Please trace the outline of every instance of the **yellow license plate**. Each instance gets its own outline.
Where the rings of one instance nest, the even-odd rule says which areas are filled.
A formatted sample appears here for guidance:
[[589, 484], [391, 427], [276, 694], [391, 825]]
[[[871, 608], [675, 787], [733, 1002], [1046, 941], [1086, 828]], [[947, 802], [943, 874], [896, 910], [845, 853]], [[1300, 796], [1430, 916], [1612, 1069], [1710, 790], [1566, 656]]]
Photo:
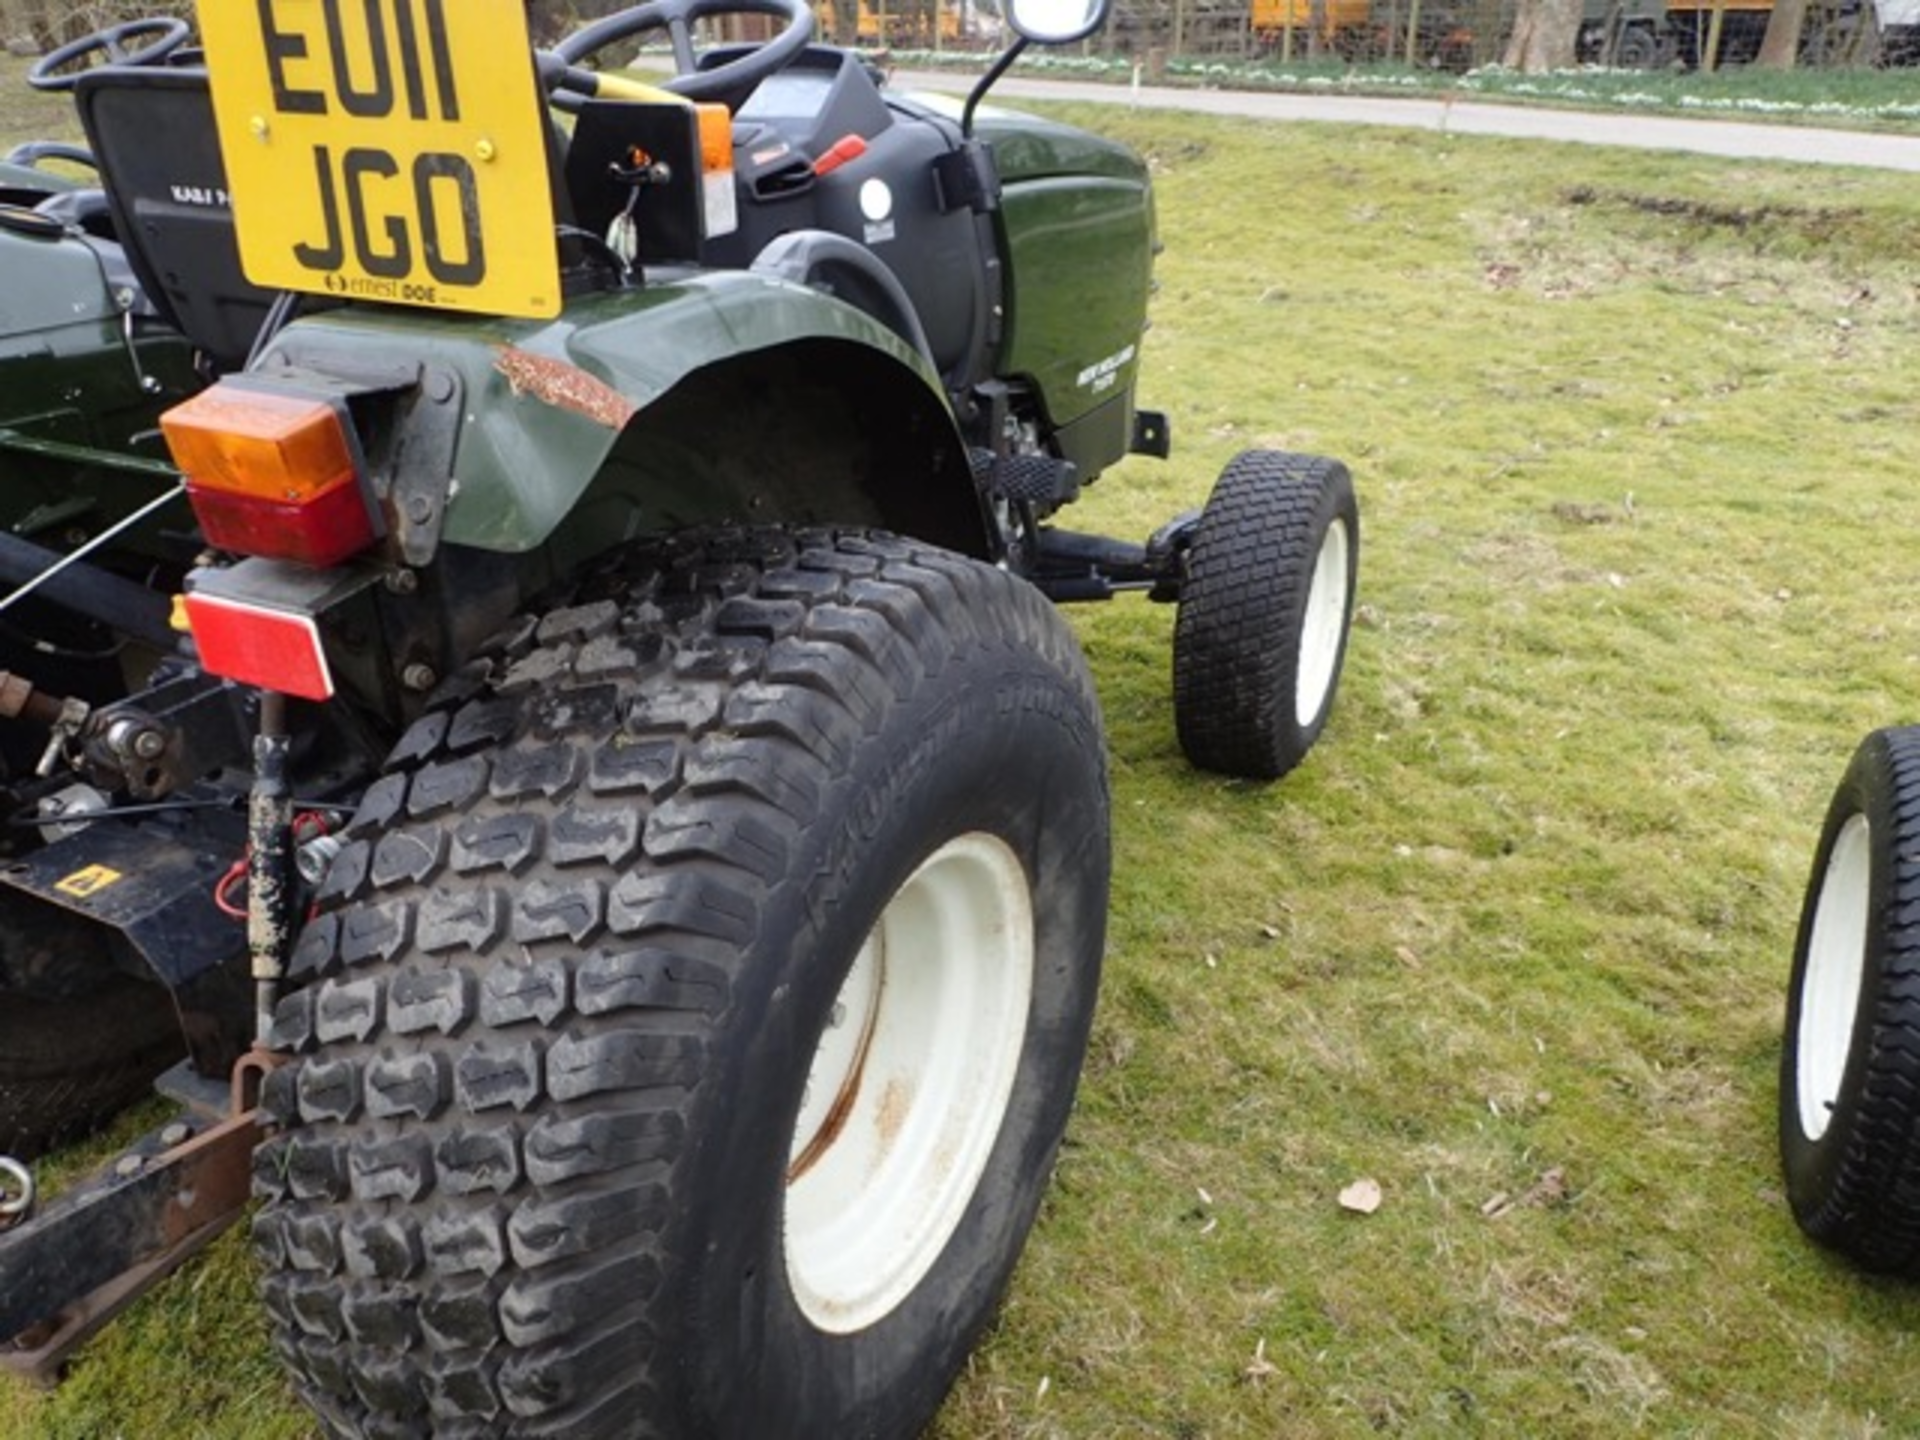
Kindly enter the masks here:
[[549, 122], [533, 65], [523, 0], [201, 0], [199, 19], [244, 269], [252, 282], [268, 288], [467, 311], [539, 317], [558, 314], [560, 295], [548, 153]]

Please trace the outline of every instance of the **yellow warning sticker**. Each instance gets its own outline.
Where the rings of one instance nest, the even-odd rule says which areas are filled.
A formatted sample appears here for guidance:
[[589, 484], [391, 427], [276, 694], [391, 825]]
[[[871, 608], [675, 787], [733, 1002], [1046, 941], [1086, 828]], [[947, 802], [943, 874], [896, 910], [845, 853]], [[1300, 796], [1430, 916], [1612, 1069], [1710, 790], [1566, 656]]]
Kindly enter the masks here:
[[92, 865], [75, 872], [56, 883], [55, 888], [62, 893], [79, 898], [87, 898], [104, 890], [124, 878], [122, 873], [102, 865]]

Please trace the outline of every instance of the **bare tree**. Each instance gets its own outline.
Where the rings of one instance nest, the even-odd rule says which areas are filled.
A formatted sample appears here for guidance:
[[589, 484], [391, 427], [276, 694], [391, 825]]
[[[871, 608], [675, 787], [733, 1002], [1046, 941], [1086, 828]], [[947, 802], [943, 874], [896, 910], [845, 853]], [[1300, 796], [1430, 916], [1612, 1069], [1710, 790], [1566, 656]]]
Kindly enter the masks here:
[[1796, 66], [1807, 13], [1807, 0], [1775, 0], [1755, 62], [1757, 66], [1779, 69], [1791, 69]]
[[190, 5], [183, 3], [165, 3], [161, 0], [89, 0], [85, 3], [73, 3], [69, 0], [0, 0], [0, 40], [30, 42], [43, 52], [100, 29], [135, 19], [169, 14], [191, 19]]
[[1573, 66], [1576, 60], [1576, 46], [1583, 8], [1582, 0], [1520, 0], [1503, 61], [1506, 67], [1526, 73], [1541, 73]]

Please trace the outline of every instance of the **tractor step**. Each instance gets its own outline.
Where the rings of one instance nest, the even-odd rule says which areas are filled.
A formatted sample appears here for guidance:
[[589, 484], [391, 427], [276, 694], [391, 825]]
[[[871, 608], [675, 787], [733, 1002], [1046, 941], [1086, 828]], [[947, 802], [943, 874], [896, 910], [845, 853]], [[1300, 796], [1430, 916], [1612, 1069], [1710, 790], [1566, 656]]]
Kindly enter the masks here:
[[1013, 502], [1030, 504], [1046, 513], [1076, 499], [1080, 490], [1077, 469], [1071, 462], [1044, 455], [1010, 455], [997, 458], [988, 471], [985, 483], [989, 493]]
[[988, 496], [1009, 502], [1033, 506], [1044, 514], [1076, 499], [1080, 492], [1077, 469], [1071, 462], [1050, 456], [1031, 454], [996, 455], [984, 448], [975, 448], [969, 453], [974, 480]]

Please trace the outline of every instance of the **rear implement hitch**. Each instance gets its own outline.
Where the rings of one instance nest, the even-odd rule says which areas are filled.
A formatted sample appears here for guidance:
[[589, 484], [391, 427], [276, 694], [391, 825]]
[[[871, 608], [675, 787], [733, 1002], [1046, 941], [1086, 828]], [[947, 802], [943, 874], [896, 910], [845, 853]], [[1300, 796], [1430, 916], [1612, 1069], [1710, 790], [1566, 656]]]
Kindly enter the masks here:
[[34, 1210], [22, 1205], [13, 1223], [0, 1223], [0, 1336], [0, 1368], [43, 1386], [55, 1385], [67, 1360], [80, 1345], [239, 1218], [249, 1197], [252, 1153], [263, 1132], [257, 1101], [261, 1081], [280, 1059], [258, 1049], [239, 1059], [233, 1071], [229, 1114], [208, 1126], [179, 1119], [143, 1138], [89, 1178]]

